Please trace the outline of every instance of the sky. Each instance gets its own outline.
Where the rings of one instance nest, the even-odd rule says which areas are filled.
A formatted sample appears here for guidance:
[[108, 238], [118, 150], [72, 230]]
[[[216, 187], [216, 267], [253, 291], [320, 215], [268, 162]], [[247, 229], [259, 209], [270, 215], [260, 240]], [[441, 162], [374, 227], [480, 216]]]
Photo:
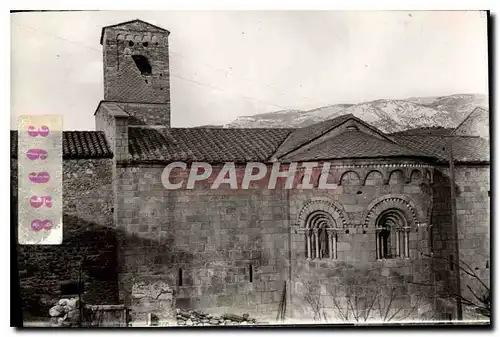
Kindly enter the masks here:
[[63, 116], [65, 130], [94, 130], [94, 112], [103, 95], [103, 76], [102, 47], [99, 42], [102, 27], [136, 19], [140, 19], [170, 30], [171, 118], [172, 127], [186, 127], [211, 124], [220, 125], [229, 123], [238, 117], [288, 109], [311, 109], [337, 103], [356, 103], [378, 99], [401, 99], [418, 96], [438, 96], [462, 93], [488, 93], [487, 19], [483, 13], [474, 11], [381, 11], [353, 12], [325, 11], [88, 11], [84, 12], [40, 12], [11, 14], [11, 129], [17, 129], [17, 116], [27, 114], [58, 114]]

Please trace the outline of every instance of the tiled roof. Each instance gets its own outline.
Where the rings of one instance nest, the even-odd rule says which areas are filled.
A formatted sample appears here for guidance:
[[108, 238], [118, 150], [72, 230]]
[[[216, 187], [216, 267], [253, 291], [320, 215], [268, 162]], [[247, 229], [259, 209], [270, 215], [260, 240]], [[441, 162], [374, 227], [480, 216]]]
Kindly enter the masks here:
[[388, 157], [432, 157], [427, 154], [417, 150], [413, 150], [408, 148], [360, 131], [346, 131], [335, 137], [326, 140], [303, 151], [281, 158], [287, 161], [306, 161], [324, 159], [361, 158]]
[[129, 130], [129, 148], [132, 161], [203, 161], [215, 163], [233, 161], [231, 162], [267, 161], [292, 130], [286, 129], [256, 129], [250, 128], [246, 129], [226, 128], [173, 128], [167, 129], [132, 127]]
[[421, 127], [419, 128], [410, 129], [406, 130], [397, 132], [390, 134], [390, 136], [407, 135], [433, 135], [437, 136], [442, 135], [447, 135], [451, 133], [454, 129], [453, 128], [437, 127]]
[[[103, 132], [97, 131], [63, 131], [63, 159], [80, 159], [103, 158], [112, 158], [113, 154]], [[17, 131], [11, 131], [10, 135], [11, 139], [11, 158], [17, 158], [18, 152], [18, 148]]]
[[294, 130], [286, 140], [279, 148], [274, 155], [278, 158], [288, 153], [302, 145], [320, 136], [331, 129], [349, 119], [355, 117], [351, 114], [346, 114], [329, 120], [311, 125], [307, 127], [299, 128]]
[[[490, 158], [489, 154], [490, 148], [488, 140], [480, 137], [462, 137], [458, 136], [452, 138], [453, 154], [456, 161], [463, 162], [489, 162]], [[449, 157], [449, 152], [446, 147], [449, 137], [413, 135], [399, 135], [393, 137], [397, 142], [412, 149], [426, 153], [442, 160], [447, 161]]]

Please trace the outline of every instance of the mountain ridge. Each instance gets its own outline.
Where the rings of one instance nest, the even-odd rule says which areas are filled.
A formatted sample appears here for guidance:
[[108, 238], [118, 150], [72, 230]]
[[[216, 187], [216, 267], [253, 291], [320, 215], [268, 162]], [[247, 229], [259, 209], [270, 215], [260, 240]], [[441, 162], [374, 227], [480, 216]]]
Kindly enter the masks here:
[[309, 110], [282, 110], [274, 112], [258, 114], [251, 116], [241, 116], [231, 123], [224, 125], [225, 128], [294, 128], [307, 126], [342, 115], [351, 113], [361, 119], [387, 133], [397, 132], [413, 128], [438, 126], [448, 128], [456, 127], [471, 112], [478, 107], [488, 110], [488, 96], [484, 94], [454, 94], [445, 96], [413, 97], [405, 99], [380, 99], [350, 104], [333, 104]]

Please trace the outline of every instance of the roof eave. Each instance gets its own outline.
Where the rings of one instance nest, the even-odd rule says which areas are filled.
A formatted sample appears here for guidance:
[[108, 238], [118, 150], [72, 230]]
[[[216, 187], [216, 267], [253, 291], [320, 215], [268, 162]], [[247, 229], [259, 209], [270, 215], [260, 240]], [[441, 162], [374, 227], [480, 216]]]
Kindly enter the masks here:
[[128, 21], [112, 25], [104, 26], [101, 31], [100, 42], [101, 46], [103, 43], [103, 41], [105, 29], [117, 27], [123, 25], [129, 24], [135, 22], [141, 22], [148, 25], [161, 30], [167, 33], [167, 35], [170, 35], [170, 31], [169, 31], [166, 29], [150, 23], [144, 21], [139, 19], [136, 19]]

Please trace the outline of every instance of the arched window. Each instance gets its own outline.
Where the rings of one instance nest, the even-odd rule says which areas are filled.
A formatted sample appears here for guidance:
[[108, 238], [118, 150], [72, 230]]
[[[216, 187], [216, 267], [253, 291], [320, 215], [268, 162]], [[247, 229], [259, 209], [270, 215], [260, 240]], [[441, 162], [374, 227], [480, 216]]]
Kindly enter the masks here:
[[323, 211], [315, 211], [308, 216], [306, 221], [305, 236], [305, 254], [307, 259], [337, 259], [337, 235], [335, 231], [335, 220], [331, 215]]
[[376, 238], [377, 248], [377, 259], [386, 259], [402, 257], [409, 257], [409, 234], [406, 220], [403, 214], [398, 209], [388, 209], [379, 215], [376, 222], [377, 230]]

